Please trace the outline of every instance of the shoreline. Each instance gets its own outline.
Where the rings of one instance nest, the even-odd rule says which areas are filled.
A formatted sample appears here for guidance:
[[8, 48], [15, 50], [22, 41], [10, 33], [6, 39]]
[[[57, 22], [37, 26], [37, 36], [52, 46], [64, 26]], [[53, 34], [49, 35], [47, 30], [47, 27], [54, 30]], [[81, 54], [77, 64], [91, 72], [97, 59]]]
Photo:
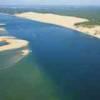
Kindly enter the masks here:
[[28, 47], [29, 42], [25, 40], [18, 39], [14, 37], [4, 36], [0, 36], [0, 42], [5, 42], [9, 44], [1, 46], [0, 47], [0, 52], [5, 52], [13, 50], [17, 51], [17, 49], [22, 49], [26, 47]]
[[95, 26], [91, 28], [88, 27], [78, 26], [79, 27], [75, 26], [75, 24], [84, 22], [88, 22], [89, 20], [90, 19], [86, 19], [72, 16], [65, 16], [48, 13], [46, 13], [42, 14], [44, 13], [30, 12], [26, 12], [24, 13], [18, 13], [14, 15], [17, 17], [19, 17], [27, 19], [41, 22], [51, 24], [58, 25], [63, 27], [68, 28], [81, 32], [92, 36], [98, 38], [100, 38], [100, 26], [99, 25], [95, 25]]

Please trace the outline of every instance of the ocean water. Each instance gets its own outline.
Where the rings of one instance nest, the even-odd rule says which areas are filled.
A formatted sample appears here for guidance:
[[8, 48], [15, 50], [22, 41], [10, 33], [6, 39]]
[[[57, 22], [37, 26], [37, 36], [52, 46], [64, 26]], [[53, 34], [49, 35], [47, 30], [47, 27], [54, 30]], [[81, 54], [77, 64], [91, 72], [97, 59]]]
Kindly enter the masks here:
[[29, 47], [32, 52], [25, 58], [12, 67], [4, 70], [0, 70], [0, 100], [96, 100], [100, 98], [100, 40], [91, 36], [69, 29], [55, 25], [42, 23], [36, 21], [28, 20], [22, 18], [18, 18], [13, 16], [4, 14], [0, 14], [0, 23], [5, 23], [5, 29], [9, 33], [5, 35], [12, 36], [16, 36], [17, 38], [24, 39], [30, 42]]

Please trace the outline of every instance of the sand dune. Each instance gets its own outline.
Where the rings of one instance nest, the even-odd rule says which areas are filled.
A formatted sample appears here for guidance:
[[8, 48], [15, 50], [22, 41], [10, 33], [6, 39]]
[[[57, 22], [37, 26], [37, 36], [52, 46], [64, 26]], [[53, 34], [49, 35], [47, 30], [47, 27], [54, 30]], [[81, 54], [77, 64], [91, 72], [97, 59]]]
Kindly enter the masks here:
[[24, 13], [16, 14], [17, 17], [20, 17], [28, 19], [37, 21], [47, 23], [53, 24], [61, 26], [75, 30], [88, 34], [98, 38], [100, 38], [100, 26], [95, 26], [91, 28], [87, 27], [81, 27], [83, 26], [77, 27], [76, 28], [75, 24], [89, 21], [90, 20], [86, 19], [70, 16], [64, 16], [53, 14], [48, 14], [50, 13], [45, 14], [32, 12], [26, 12]]

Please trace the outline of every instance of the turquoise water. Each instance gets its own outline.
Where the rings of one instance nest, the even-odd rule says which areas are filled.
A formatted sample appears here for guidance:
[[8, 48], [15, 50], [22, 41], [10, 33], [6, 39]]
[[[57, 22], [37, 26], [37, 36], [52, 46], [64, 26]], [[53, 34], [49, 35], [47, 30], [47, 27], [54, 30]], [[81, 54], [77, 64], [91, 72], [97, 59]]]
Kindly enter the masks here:
[[0, 14], [0, 23], [5, 23], [5, 25], [6, 30], [10, 33], [6, 35], [16, 36], [18, 38], [27, 40], [31, 43], [30, 44], [29, 46], [32, 51], [29, 56], [25, 58], [21, 61], [11, 68], [4, 70], [0, 70], [0, 100], [97, 100], [97, 98], [100, 98], [100, 40], [76, 31], [55, 25], [42, 23], [35, 21], [28, 20], [11, 16], [10, 15]]
[[0, 46], [3, 46], [9, 44], [5, 42], [0, 42]]

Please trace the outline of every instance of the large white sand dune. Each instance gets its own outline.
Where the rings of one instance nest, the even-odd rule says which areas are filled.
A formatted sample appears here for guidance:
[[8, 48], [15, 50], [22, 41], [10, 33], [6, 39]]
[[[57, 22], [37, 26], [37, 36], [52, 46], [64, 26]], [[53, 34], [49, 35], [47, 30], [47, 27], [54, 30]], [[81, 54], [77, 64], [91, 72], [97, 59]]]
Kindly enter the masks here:
[[76, 27], [75, 24], [90, 21], [87, 19], [82, 18], [71, 16], [65, 16], [53, 14], [46, 13], [42, 13], [30, 12], [24, 12], [26, 13], [22, 13], [16, 14], [16, 16], [32, 20], [39, 21], [40, 22], [53, 24], [62, 26], [68, 28], [82, 32], [96, 37], [99, 38], [100, 38], [100, 26], [95, 26], [91, 28], [87, 27]]

